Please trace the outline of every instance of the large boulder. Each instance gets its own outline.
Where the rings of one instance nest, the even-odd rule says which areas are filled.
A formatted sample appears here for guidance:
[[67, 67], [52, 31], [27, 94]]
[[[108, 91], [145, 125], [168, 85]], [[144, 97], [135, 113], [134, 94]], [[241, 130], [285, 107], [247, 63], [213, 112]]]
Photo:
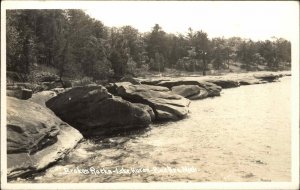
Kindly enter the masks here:
[[46, 168], [46, 167], [62, 158], [72, 149], [73, 149], [82, 138], [82, 135], [75, 129], [59, 119], [55, 115], [52, 111], [43, 106], [27, 100], [20, 100], [15, 98], [7, 97], [7, 175], [9, 179], [34, 173]]
[[203, 81], [200, 81], [198, 85], [206, 90], [208, 94], [207, 96], [209, 97], [220, 96], [220, 93], [222, 89], [221, 87], [212, 83], [207, 82]]
[[19, 99], [26, 100], [32, 97], [33, 91], [29, 89], [23, 88], [21, 89], [11, 90], [7, 90], [7, 96], [14, 97]]
[[33, 83], [23, 82], [25, 83], [17, 83], [7, 84], [7, 90], [10, 90], [17, 91], [21, 92], [22, 89], [26, 89], [30, 90], [34, 93], [35, 92], [39, 92], [44, 90], [48, 88], [47, 87], [41, 84]]
[[203, 99], [209, 96], [209, 94], [207, 90], [201, 87], [200, 86], [200, 90], [199, 93], [188, 97], [187, 98], [191, 100], [196, 100]]
[[139, 128], [143, 128], [147, 126], [151, 123], [151, 117], [149, 109], [129, 102], [119, 97], [112, 96], [103, 86], [87, 86], [83, 87], [77, 87], [60, 94], [46, 102], [46, 106], [55, 112], [55, 114], [63, 120], [76, 128], [86, 136], [94, 136], [111, 134], [115, 134], [124, 131]]
[[154, 111], [156, 120], [176, 120], [184, 118], [188, 113], [188, 107], [191, 101], [181, 96], [173, 93], [167, 88], [158, 86], [146, 85], [134, 85], [130, 83], [125, 82], [121, 83], [115, 83], [115, 90], [112, 90], [119, 96], [131, 102], [145, 104], [151, 107]]

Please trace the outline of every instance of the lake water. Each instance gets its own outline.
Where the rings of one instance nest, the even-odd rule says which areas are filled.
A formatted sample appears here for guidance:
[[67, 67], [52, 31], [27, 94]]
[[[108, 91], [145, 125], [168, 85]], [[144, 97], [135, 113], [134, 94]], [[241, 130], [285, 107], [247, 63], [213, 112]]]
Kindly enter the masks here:
[[196, 182], [210, 181], [214, 182], [245, 181], [289, 181], [291, 177], [291, 120], [290, 87], [291, 81], [290, 77], [284, 77], [277, 82], [258, 85], [244, 86], [237, 88], [223, 90], [221, 96], [191, 102], [189, 117], [180, 121], [161, 124], [154, 124], [144, 131], [130, 135], [103, 139], [86, 140], [80, 143], [77, 148], [62, 161], [32, 179], [25, 180], [31, 182], [60, 182], [64, 183], [79, 182], [104, 182], [108, 183], [115, 182], [185, 182], [189, 181]]

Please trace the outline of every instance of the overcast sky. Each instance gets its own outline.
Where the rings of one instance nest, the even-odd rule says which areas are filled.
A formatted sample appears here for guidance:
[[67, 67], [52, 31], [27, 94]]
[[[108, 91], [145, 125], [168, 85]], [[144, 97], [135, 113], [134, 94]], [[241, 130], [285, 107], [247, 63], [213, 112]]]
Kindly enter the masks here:
[[268, 1], [264, 2], [258, 1], [235, 1], [231, 2], [219, 1], [215, 2], [211, 1], [178, 1], [174, 2], [166, 1], [131, 1], [127, 2], [121, 1], [63, 1], [59, 2], [55, 1], [23, 1], [19, 2], [13, 1], [6, 1], [1, 8], [12, 9], [20, 8], [37, 9], [41, 8], [46, 9], [82, 9], [92, 17], [102, 21], [107, 26], [118, 26], [130, 25], [142, 32], [150, 31], [156, 22], [162, 26], [163, 30], [170, 33], [176, 33], [178, 32], [186, 34], [190, 26], [195, 30], [202, 30], [208, 33], [208, 38], [217, 37], [228, 37], [237, 36], [254, 40], [260, 40], [271, 39], [272, 36], [279, 37], [298, 42], [299, 28], [299, 3], [296, 1]]
[[295, 27], [296, 19], [299, 17], [298, 12], [298, 2], [220, 2], [192, 2], [98, 2], [90, 8], [83, 9], [92, 17], [102, 21], [107, 26], [117, 26], [130, 25], [142, 32], [150, 31], [156, 22], [167, 32], [174, 33], [178, 32], [186, 34], [189, 26], [196, 30], [202, 30], [208, 33], [209, 38], [216, 37], [227, 37], [238, 36], [244, 38], [250, 38], [254, 40], [260, 40], [271, 39], [272, 36], [284, 38], [290, 40], [292, 35], [299, 34]]

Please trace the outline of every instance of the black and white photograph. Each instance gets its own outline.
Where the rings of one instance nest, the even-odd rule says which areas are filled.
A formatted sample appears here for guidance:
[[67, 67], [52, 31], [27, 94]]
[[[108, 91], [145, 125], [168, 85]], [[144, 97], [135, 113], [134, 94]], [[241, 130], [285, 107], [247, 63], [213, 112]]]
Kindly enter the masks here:
[[22, 1], [1, 1], [1, 189], [299, 189], [299, 3], [295, 1]]

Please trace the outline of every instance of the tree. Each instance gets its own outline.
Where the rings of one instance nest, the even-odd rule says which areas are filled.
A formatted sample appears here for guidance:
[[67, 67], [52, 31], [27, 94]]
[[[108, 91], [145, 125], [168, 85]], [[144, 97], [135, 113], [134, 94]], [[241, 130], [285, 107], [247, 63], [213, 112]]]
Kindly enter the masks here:
[[33, 12], [30, 10], [8, 10], [7, 13], [7, 42], [7, 47], [9, 51], [8, 56], [8, 69], [19, 72], [27, 74], [31, 73], [30, 72], [30, 66], [32, 63], [35, 56], [35, 47], [36, 43], [35, 42], [34, 27], [35, 20]]
[[20, 31], [17, 27], [18, 17], [18, 11], [7, 10], [7, 23], [6, 30], [7, 44], [6, 42], [7, 48], [6, 46], [7, 54], [7, 70], [10, 71], [14, 71], [18, 72], [22, 71], [21, 65], [21, 61], [20, 57], [22, 50], [22, 37], [20, 33]]
[[122, 27], [121, 27], [120, 31], [124, 39], [126, 39], [126, 48], [128, 48], [129, 54], [133, 61], [136, 62], [138, 67], [140, 67], [142, 63], [143, 58], [144, 46], [141, 35], [139, 34], [138, 30], [130, 26], [124, 26]]
[[[148, 53], [149, 58], [155, 60], [155, 64], [151, 64], [151, 61], [150, 64], [150, 69], [153, 70], [160, 71], [164, 71], [164, 68], [167, 61], [166, 59], [167, 57], [167, 49], [168, 49], [167, 45], [167, 41], [166, 34], [158, 24], [155, 24], [150, 34], [146, 37], [146, 41], [147, 45], [146, 49]], [[159, 59], [156, 57], [160, 57]]]
[[202, 69], [203, 75], [206, 75], [207, 65], [208, 52], [210, 51], [209, 44], [209, 40], [207, 34], [201, 30], [202, 31], [193, 32], [192, 29], [189, 29], [190, 31], [188, 35], [190, 43], [191, 46], [195, 48], [196, 55], [196, 59], [198, 59], [202, 60]]
[[278, 54], [274, 57], [277, 57], [278, 61], [278, 63], [282, 65], [283, 66], [285, 66], [285, 64], [291, 63], [291, 43], [288, 41], [282, 38], [278, 38], [280, 39], [276, 39], [275, 43], [274, 41], [276, 48], [276, 54]]
[[68, 10], [67, 14], [69, 30], [66, 38], [70, 40], [69, 50], [71, 54], [69, 64], [73, 69], [75, 73], [81, 75], [90, 77], [94, 79], [102, 79], [108, 77], [110, 74], [110, 63], [107, 58], [108, 58], [108, 37], [107, 28], [99, 21], [92, 19], [81, 10]]
[[64, 10], [27, 10], [7, 10], [7, 70], [24, 75], [23, 80], [29, 80], [33, 70], [37, 71], [40, 66], [55, 68], [61, 81], [67, 77], [76, 78], [86, 76], [96, 80], [109, 78], [113, 73], [116, 79], [130, 73], [134, 75], [136, 71], [146, 68], [155, 71], [163, 72], [165, 68], [175, 68], [190, 71], [201, 71], [206, 75], [207, 63], [213, 63], [214, 68], [218, 69], [227, 65], [228, 70], [230, 62], [240, 62], [247, 68], [259, 65], [266, 65], [271, 69], [281, 69], [291, 65], [291, 42], [281, 38], [274, 38], [270, 40], [256, 42], [235, 37], [227, 39], [221, 38], [208, 39], [207, 33], [200, 31], [193, 31], [191, 27], [186, 35], [167, 33], [156, 23], [150, 32], [141, 34], [137, 29], [130, 26], [108, 28], [103, 23], [88, 16], [84, 11], [72, 9]]
[[175, 67], [176, 64], [179, 59], [184, 57], [188, 56], [188, 52], [187, 50], [188, 46], [188, 42], [181, 33], [177, 35], [170, 35], [170, 39], [169, 52], [170, 52], [168, 56], [169, 63], [169, 67]]
[[111, 28], [110, 33], [110, 52], [109, 59], [112, 65], [112, 68], [114, 72], [115, 77], [119, 78], [125, 75], [126, 71], [126, 65], [130, 56], [130, 49], [129, 51], [128, 41], [124, 36], [122, 32], [122, 30], [115, 28]]
[[228, 39], [220, 38], [213, 38], [211, 44], [213, 48], [212, 47], [211, 53], [214, 58], [213, 61], [213, 65], [215, 69], [220, 69], [221, 66], [223, 66], [227, 65], [227, 69], [229, 69], [229, 65], [230, 61], [234, 59], [235, 56], [234, 51], [234, 44], [230, 44], [230, 42]]

